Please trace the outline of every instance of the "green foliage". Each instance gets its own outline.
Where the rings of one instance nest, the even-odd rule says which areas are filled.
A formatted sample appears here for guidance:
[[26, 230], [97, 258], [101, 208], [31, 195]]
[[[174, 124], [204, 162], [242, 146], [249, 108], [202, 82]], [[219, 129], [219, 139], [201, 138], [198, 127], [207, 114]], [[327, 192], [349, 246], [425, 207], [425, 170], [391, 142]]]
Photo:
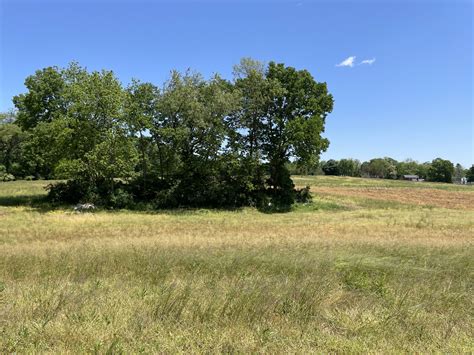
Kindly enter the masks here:
[[449, 160], [445, 160], [438, 158], [432, 161], [429, 169], [428, 170], [428, 177], [429, 181], [438, 182], [442, 182], [451, 183], [453, 178], [454, 170], [454, 166]]
[[136, 175], [135, 168], [138, 161], [138, 153], [132, 141], [121, 135], [121, 132], [109, 131], [103, 142], [96, 145], [93, 150], [86, 154], [85, 159], [85, 175], [89, 178], [91, 182], [104, 181], [113, 187], [114, 179], [118, 178], [127, 180], [132, 178]]
[[296, 201], [300, 203], [307, 203], [312, 202], [312, 196], [310, 191], [310, 187], [309, 185], [305, 187], [296, 191]]
[[469, 182], [474, 182], [474, 165], [472, 165], [466, 172], [465, 174], [468, 181]]
[[34, 75], [27, 77], [25, 81], [25, 85], [28, 90], [27, 94], [21, 94], [13, 98], [13, 102], [18, 110], [17, 122], [23, 129], [27, 130], [33, 128], [41, 122], [49, 122], [65, 113], [66, 105], [64, 93], [65, 82], [60, 69], [56, 67], [48, 67], [41, 70], [37, 70]]
[[90, 72], [73, 62], [66, 68], [49, 67], [39, 71], [26, 79], [27, 93], [16, 96], [14, 102], [18, 112], [18, 123], [27, 137], [22, 149], [24, 175], [72, 180], [50, 188], [51, 198], [57, 202], [87, 199], [112, 207], [131, 205], [136, 202], [147, 201], [158, 207], [264, 205], [268, 203], [286, 209], [293, 204], [297, 195], [288, 168], [290, 158], [300, 166], [316, 168], [321, 152], [327, 149], [329, 141], [321, 137], [326, 117], [332, 110], [333, 100], [324, 83], [317, 83], [308, 71], [296, 69], [272, 62], [266, 65], [246, 57], [234, 70], [234, 81], [230, 82], [216, 75], [207, 81], [197, 73], [173, 71], [161, 91], [152, 84], [133, 80], [125, 90], [111, 71]]
[[[14, 123], [6, 123], [9, 121], [5, 121], [1, 120], [0, 123], [0, 164], [4, 165], [7, 172], [12, 173], [12, 169], [15, 169], [14, 164], [19, 161], [20, 161], [22, 153], [21, 149], [22, 145], [26, 138], [26, 134], [22, 131], [20, 127]], [[17, 173], [19, 172], [15, 171]]]
[[0, 174], [0, 181], [6, 182], [9, 181], [13, 181], [15, 180], [15, 176], [11, 174], [7, 173], [3, 174]]
[[158, 116], [157, 106], [159, 95], [159, 91], [157, 87], [150, 83], [142, 83], [137, 80], [132, 80], [132, 82], [127, 88], [125, 96], [125, 102], [124, 106], [125, 114], [124, 120], [126, 121], [129, 133], [133, 137], [137, 137], [137, 147], [140, 153], [140, 168], [142, 176], [146, 177], [150, 172], [152, 162], [149, 156], [153, 151], [152, 142], [149, 136], [148, 131], [152, 126], [154, 118]]
[[78, 202], [96, 202], [93, 197], [93, 192], [92, 194], [93, 187], [84, 180], [75, 179], [77, 180], [69, 180], [65, 182], [61, 182], [47, 185], [46, 189], [48, 192], [48, 200], [54, 204], [74, 204]]
[[33, 128], [27, 131], [27, 138], [24, 142], [22, 147], [23, 151], [23, 164], [26, 175], [34, 175], [38, 177], [49, 178], [53, 178], [56, 165], [63, 159], [67, 159], [71, 154], [71, 144], [74, 140], [74, 131], [68, 127], [68, 123], [66, 119], [62, 118], [58, 118], [49, 122], [40, 122]]
[[[231, 119], [231, 123], [239, 129], [234, 144], [241, 154], [245, 155], [250, 161], [257, 162], [263, 160], [268, 161], [269, 175], [267, 182], [268, 193], [274, 205], [290, 206], [294, 201], [294, 187], [289, 175], [288, 164], [290, 156], [295, 158], [301, 166], [313, 167], [317, 165], [320, 153], [326, 150], [329, 141], [321, 137], [326, 116], [332, 111], [333, 100], [326, 87], [326, 83], [317, 83], [308, 71], [296, 69], [272, 62], [263, 71], [263, 65], [249, 59], [245, 59], [233, 69], [236, 77], [236, 87], [240, 90], [242, 97], [241, 109], [235, 112]], [[259, 172], [254, 172], [254, 176], [259, 176]]]
[[338, 162], [332, 159], [331, 159], [324, 163], [322, 169], [326, 176], [327, 175], [340, 175]]
[[370, 177], [380, 178], [397, 179], [397, 166], [396, 168], [397, 163], [394, 159], [388, 158], [376, 158], [362, 164], [361, 167], [361, 174]]
[[54, 177], [57, 179], [70, 179], [81, 175], [86, 169], [84, 161], [80, 159], [61, 159], [55, 167], [54, 172]]
[[324, 175], [324, 173], [321, 167], [325, 164], [323, 163], [325, 162], [321, 161], [316, 164], [309, 166], [297, 160], [293, 161], [289, 161], [286, 165], [291, 175]]
[[300, 162], [310, 166], [316, 164], [320, 153], [326, 150], [329, 144], [328, 140], [320, 136], [323, 131], [326, 116], [333, 110], [333, 97], [328, 93], [326, 83], [317, 83], [308, 71], [304, 70], [298, 71], [294, 68], [270, 62], [266, 75], [273, 88], [271, 103], [268, 108], [265, 123], [264, 142], [263, 146], [266, 157], [269, 161], [270, 171], [270, 181], [273, 185], [274, 195], [278, 196], [279, 203], [293, 203], [293, 191], [294, 191], [286, 164], [290, 156], [296, 157]]
[[338, 167], [339, 175], [346, 176], [351, 176], [353, 177], [360, 176], [360, 165], [361, 165], [359, 161], [354, 159], [341, 159], [338, 164]]
[[15, 177], [11, 174], [8, 173], [6, 168], [4, 165], [0, 165], [0, 181], [6, 182], [7, 181], [14, 181], [15, 179]]

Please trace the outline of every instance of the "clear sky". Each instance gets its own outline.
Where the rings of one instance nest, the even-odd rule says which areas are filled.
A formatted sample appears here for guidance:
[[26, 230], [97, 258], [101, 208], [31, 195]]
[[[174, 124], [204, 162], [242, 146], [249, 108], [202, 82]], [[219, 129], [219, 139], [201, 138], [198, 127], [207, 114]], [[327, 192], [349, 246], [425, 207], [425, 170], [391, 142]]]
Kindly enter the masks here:
[[322, 159], [351, 157], [365, 160], [375, 157], [389, 156], [399, 160], [407, 158], [425, 161], [440, 157], [469, 166], [474, 163], [473, 90], [473, 4], [471, 0], [327, 1], [167, 1], [51, 1], [1, 0], [1, 14], [0, 112], [12, 108], [11, 96], [25, 91], [23, 84], [25, 77], [46, 66], [65, 66], [73, 59], [92, 70], [105, 68], [113, 70], [125, 85], [133, 77], [161, 85], [172, 69], [184, 70], [189, 67], [207, 76], [217, 72], [230, 79], [233, 65], [243, 57], [251, 57], [264, 61], [272, 60], [302, 69], [308, 69], [318, 81], [325, 81], [335, 99], [334, 112], [328, 116], [325, 135], [332, 143]]

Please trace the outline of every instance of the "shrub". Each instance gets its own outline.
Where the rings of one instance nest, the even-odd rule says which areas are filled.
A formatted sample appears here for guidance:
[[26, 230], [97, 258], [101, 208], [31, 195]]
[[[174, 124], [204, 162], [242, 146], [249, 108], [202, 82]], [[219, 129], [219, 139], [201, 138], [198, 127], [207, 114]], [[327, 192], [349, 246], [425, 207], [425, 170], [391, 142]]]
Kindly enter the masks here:
[[3, 182], [9, 181], [13, 181], [15, 180], [15, 176], [7, 172], [6, 168], [4, 165], [0, 165], [0, 181], [5, 181]]
[[81, 202], [95, 202], [96, 199], [89, 186], [86, 182], [78, 180], [70, 180], [66, 182], [61, 182], [54, 184], [49, 184], [46, 188], [48, 191], [48, 198], [51, 202], [56, 203], [66, 203], [75, 204]]
[[129, 193], [129, 192], [122, 188], [117, 188], [114, 192], [110, 194], [107, 201], [103, 201], [105, 205], [109, 207], [121, 209], [124, 208], [129, 208], [133, 207], [134, 203], [133, 199], [133, 195]]
[[6, 182], [9, 181], [13, 181], [15, 180], [15, 176], [11, 174], [7, 173], [0, 173], [0, 181]]
[[298, 190], [298, 188], [296, 191], [295, 198], [297, 202], [302, 203], [307, 203], [312, 201], [312, 196], [310, 192], [310, 186], [307, 186], [303, 188]]

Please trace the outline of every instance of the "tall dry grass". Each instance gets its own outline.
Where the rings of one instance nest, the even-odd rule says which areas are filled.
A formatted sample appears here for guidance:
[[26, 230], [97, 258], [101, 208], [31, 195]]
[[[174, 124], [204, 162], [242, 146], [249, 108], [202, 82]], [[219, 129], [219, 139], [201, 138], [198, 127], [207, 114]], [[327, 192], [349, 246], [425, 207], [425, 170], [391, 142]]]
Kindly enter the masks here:
[[251, 209], [236, 211], [164, 211], [153, 213], [123, 211], [76, 214], [69, 209], [54, 210], [33, 202], [29, 196], [42, 194], [41, 183], [17, 182], [13, 185], [0, 184], [0, 251], [1, 327], [0, 352], [65, 352], [304, 352], [327, 351], [350, 352], [374, 351], [381, 352], [473, 352], [473, 254], [474, 211], [415, 205], [394, 200], [381, 201], [362, 196], [317, 195], [314, 204], [298, 207], [288, 214], [264, 214]]

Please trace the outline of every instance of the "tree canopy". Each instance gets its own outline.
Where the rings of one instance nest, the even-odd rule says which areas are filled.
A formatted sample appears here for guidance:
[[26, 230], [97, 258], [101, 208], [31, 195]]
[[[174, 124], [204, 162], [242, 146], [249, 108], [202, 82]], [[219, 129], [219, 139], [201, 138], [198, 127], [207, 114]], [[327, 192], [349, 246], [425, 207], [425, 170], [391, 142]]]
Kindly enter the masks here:
[[432, 162], [428, 170], [428, 176], [430, 181], [451, 183], [453, 178], [454, 171], [455, 171], [453, 163], [448, 160], [446, 160], [439, 158], [435, 158]]
[[[158, 207], [190, 206], [291, 205], [297, 196], [287, 165], [292, 160], [308, 166], [317, 166], [320, 153], [327, 149], [329, 141], [322, 136], [327, 115], [332, 111], [333, 99], [325, 83], [317, 82], [307, 70], [298, 70], [280, 63], [271, 62], [267, 65], [246, 57], [234, 69], [234, 79], [230, 81], [216, 75], [207, 80], [198, 73], [173, 71], [161, 89], [151, 83], [134, 80], [125, 88], [111, 71], [90, 71], [73, 62], [67, 68], [49, 67], [37, 71], [25, 80], [27, 92], [14, 97], [13, 101], [17, 110], [16, 128], [4, 126], [3, 131], [7, 130], [28, 136], [21, 148], [28, 161], [24, 170], [37, 177], [70, 179], [67, 183], [61, 183], [51, 189], [51, 197], [59, 201], [88, 200], [109, 205], [117, 204], [118, 200], [152, 203]], [[10, 166], [10, 157], [3, 160]]]

